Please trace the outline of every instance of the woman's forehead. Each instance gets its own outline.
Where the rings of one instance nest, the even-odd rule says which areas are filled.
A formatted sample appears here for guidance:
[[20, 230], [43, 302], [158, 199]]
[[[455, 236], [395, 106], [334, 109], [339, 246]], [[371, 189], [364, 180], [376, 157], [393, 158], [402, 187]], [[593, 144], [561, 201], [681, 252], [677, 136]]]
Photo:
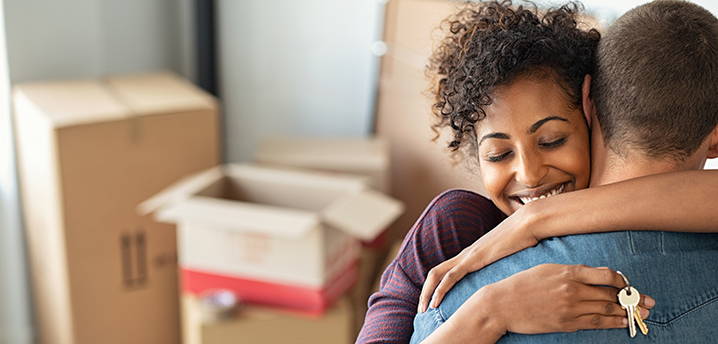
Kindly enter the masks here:
[[572, 122], [576, 119], [582, 119], [582, 112], [573, 106], [565, 89], [552, 79], [532, 79], [524, 78], [507, 85], [497, 88], [493, 95], [491, 104], [484, 107], [486, 118], [478, 125], [482, 127], [488, 125], [502, 124], [506, 125], [524, 123], [532, 123], [538, 119], [550, 116], [556, 116], [565, 117]]

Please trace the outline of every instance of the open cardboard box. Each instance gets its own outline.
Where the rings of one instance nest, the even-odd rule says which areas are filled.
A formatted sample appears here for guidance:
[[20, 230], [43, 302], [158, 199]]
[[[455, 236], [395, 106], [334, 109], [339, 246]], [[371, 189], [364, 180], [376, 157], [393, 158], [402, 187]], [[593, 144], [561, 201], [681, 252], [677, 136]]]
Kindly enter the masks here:
[[283, 167], [290, 167], [362, 175], [368, 177], [368, 185], [372, 188], [387, 194], [391, 193], [390, 182], [389, 146], [386, 140], [377, 137], [365, 138], [296, 137], [281, 136], [264, 138], [261, 142], [254, 157], [254, 161], [261, 164]]
[[183, 276], [184, 291], [198, 292], [211, 288], [231, 288], [245, 301], [292, 307], [310, 311], [321, 311], [355, 282], [357, 272], [356, 263], [360, 253], [359, 240], [372, 240], [395, 220], [403, 211], [402, 203], [366, 186], [366, 178], [332, 173], [286, 170], [243, 164], [219, 166], [188, 177], [173, 185], [138, 206], [138, 211], [142, 214], [153, 212], [156, 220], [178, 224], [179, 261]]

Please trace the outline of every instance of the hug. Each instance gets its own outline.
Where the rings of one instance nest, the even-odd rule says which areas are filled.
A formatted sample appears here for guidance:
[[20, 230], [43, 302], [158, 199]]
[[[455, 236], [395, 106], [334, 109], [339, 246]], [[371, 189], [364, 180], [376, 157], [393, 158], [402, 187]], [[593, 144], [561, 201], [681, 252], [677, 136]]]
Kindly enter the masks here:
[[[464, 190], [448, 190], [434, 199], [408, 233], [396, 258], [382, 275], [380, 290], [369, 299], [369, 310], [357, 343], [584, 343], [633, 342], [708, 343], [718, 338], [718, 328], [711, 323], [718, 318], [718, 215], [715, 205], [718, 177], [716, 171], [703, 170], [706, 159], [718, 157], [718, 18], [699, 6], [680, 0], [659, 0], [637, 7], [620, 17], [602, 34], [581, 24], [580, 4], [573, 3], [546, 11], [496, 1], [469, 3], [442, 23], [447, 35], [435, 50], [427, 71], [433, 78], [435, 131], [450, 131], [449, 151], [466, 163], [478, 166], [489, 198]], [[627, 311], [617, 295], [630, 285], [641, 297]]]

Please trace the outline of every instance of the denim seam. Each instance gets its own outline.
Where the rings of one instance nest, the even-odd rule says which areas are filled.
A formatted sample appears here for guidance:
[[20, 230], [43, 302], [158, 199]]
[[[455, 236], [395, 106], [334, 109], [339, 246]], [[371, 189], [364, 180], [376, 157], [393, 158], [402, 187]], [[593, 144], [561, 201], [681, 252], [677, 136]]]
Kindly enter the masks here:
[[663, 255], [664, 254], [666, 253], [664, 243], [664, 232], [659, 232], [659, 243], [660, 251]]
[[433, 316], [439, 325], [444, 323], [446, 320], [441, 311], [441, 309], [437, 307], [438, 308], [434, 308], [435, 312], [434, 312]]
[[718, 301], [718, 295], [711, 298], [686, 311], [664, 323], [650, 320], [647, 319], [646, 322], [656, 325], [660, 325], [667, 326], [676, 321], [703, 307], [715, 302]]
[[629, 231], [627, 232], [626, 232], [628, 237], [628, 241], [630, 245], [630, 251], [631, 255], [635, 255], [635, 250], [634, 243], [631, 232]]

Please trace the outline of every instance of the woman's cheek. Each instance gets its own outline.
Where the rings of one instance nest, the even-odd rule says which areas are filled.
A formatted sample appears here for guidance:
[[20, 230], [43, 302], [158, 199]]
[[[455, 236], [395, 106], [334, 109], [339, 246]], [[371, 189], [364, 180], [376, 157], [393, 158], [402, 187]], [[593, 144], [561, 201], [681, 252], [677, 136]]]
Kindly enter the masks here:
[[590, 178], [590, 152], [586, 148], [579, 146], [567, 152], [563, 152], [562, 157], [566, 160], [564, 164], [566, 167], [566, 172], [574, 176], [576, 183], [576, 189], [580, 189], [587, 188]]
[[504, 201], [504, 191], [508, 183], [507, 180], [510, 174], [497, 168], [494, 166], [486, 166], [491, 163], [483, 162], [479, 164], [483, 182], [489, 196], [499, 207], [502, 211], [506, 212], [508, 209], [503, 209], [508, 205], [503, 205]]

